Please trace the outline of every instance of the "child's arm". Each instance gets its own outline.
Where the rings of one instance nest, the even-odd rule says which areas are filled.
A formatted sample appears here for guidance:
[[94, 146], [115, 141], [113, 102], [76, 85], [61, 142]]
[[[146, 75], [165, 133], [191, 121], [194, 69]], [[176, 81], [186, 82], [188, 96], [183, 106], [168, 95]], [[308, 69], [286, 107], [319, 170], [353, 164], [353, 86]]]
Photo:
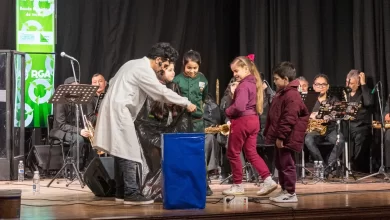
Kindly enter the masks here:
[[301, 106], [299, 102], [302, 102], [302, 100], [299, 100], [292, 98], [288, 100], [287, 99], [285, 105], [280, 118], [279, 121], [279, 125], [276, 134], [277, 134], [277, 138], [281, 140], [285, 140], [290, 134], [294, 125], [297, 123], [299, 112], [300, 114], [300, 106]]
[[248, 102], [248, 90], [245, 88], [237, 88], [235, 91], [234, 98], [231, 105], [225, 110], [226, 116], [229, 118], [233, 118], [239, 116], [241, 112], [244, 112], [246, 108], [246, 106]]

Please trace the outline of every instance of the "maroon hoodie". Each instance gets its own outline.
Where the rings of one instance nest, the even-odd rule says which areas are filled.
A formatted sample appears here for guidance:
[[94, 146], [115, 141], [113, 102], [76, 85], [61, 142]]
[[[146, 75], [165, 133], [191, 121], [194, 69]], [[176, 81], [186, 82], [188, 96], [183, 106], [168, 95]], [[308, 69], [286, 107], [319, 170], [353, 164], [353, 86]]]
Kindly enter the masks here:
[[271, 106], [268, 112], [266, 125], [265, 127], [264, 134], [267, 144], [275, 144], [277, 138], [282, 140], [285, 147], [298, 152], [302, 151], [307, 126], [310, 115], [306, 106], [303, 102], [301, 97], [297, 89], [299, 85], [299, 80], [294, 80], [288, 84], [285, 88], [277, 92], [272, 101]]
[[257, 115], [256, 108], [256, 102], [257, 98], [256, 91], [257, 91], [256, 86], [256, 80], [253, 75], [249, 75], [241, 80], [234, 93], [234, 96], [231, 105], [225, 110], [226, 116], [230, 119], [234, 119], [242, 116], [253, 115]]

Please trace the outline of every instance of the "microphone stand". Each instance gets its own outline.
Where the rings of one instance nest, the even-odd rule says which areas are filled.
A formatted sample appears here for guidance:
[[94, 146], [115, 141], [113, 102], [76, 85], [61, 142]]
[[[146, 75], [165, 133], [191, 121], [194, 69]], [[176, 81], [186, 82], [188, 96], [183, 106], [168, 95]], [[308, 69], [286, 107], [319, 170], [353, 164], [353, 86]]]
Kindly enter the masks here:
[[[381, 96], [381, 92], [383, 93], [382, 84], [380, 81], [381, 89], [380, 91], [379, 86], [376, 86], [380, 111], [380, 113], [381, 121], [380, 119], [381, 125], [381, 165], [377, 173], [372, 174], [361, 178], [357, 180], [357, 181], [382, 174], [385, 176], [384, 180], [389, 180], [389, 176], [388, 175], [385, 171], [384, 160], [384, 140], [385, 126], [383, 114], [383, 108]], [[383, 98], [383, 94], [382, 93], [382, 96]]]

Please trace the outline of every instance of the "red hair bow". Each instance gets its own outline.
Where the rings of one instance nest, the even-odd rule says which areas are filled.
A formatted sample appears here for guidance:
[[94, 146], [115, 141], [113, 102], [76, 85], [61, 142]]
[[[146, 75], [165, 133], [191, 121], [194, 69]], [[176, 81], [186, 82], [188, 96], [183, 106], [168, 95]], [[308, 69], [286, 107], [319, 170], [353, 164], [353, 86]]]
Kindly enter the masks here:
[[247, 58], [252, 62], [254, 62], [255, 56], [255, 54], [250, 54], [246, 56], [248, 57]]

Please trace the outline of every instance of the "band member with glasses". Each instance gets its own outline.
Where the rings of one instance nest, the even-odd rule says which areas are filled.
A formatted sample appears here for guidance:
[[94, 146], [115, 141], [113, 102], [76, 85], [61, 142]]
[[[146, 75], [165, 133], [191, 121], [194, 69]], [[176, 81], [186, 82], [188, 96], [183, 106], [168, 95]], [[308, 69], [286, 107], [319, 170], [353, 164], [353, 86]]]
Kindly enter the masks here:
[[363, 147], [367, 138], [370, 139], [372, 122], [372, 115], [373, 99], [370, 90], [366, 84], [366, 78], [364, 72], [360, 72], [357, 70], [352, 69], [348, 74], [346, 78], [346, 86], [350, 88], [349, 96], [347, 93], [347, 102], [358, 102], [360, 105], [355, 119], [350, 121], [349, 131], [350, 137], [350, 149], [352, 149], [351, 159], [352, 169], [362, 169], [364, 165], [369, 164], [369, 157], [363, 158], [369, 147], [369, 146]]
[[[326, 131], [324, 135], [320, 135], [319, 131], [312, 131], [306, 134], [305, 139], [305, 144], [311, 155], [315, 161], [322, 161], [326, 164], [330, 165], [334, 164], [342, 153], [345, 145], [344, 135], [341, 132], [339, 138], [339, 143], [337, 146], [335, 145], [337, 140], [336, 121], [329, 121], [326, 127]], [[319, 110], [321, 102], [327, 100], [331, 102], [339, 101], [337, 97], [329, 95], [329, 80], [326, 74], [320, 74], [316, 76], [315, 75], [313, 87], [314, 91], [319, 92], [320, 94], [310, 116], [310, 120], [315, 120]], [[327, 141], [334, 145], [334, 146], [327, 161], [325, 161], [320, 152], [318, 144]], [[329, 169], [325, 170], [329, 172]], [[327, 173], [324, 174], [327, 175]]]

